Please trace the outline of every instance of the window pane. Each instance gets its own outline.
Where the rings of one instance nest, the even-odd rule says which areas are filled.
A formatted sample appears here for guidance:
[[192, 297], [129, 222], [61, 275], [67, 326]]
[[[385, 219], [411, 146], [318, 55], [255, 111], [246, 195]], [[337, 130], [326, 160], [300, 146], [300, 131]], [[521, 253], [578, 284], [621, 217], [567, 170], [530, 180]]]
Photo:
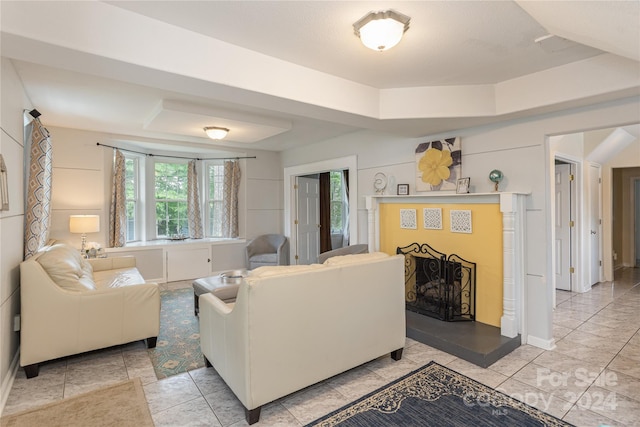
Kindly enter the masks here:
[[209, 164], [207, 170], [207, 176], [208, 180], [207, 187], [208, 188], [207, 195], [207, 232], [210, 237], [222, 237], [222, 213], [223, 205], [224, 183], [224, 166], [221, 164]]
[[126, 224], [125, 241], [132, 241], [137, 239], [137, 232], [136, 228], [138, 211], [137, 213], [138, 197], [139, 192], [138, 187], [138, 159], [134, 157], [125, 157], [125, 204]]
[[135, 229], [136, 207], [136, 201], [126, 201], [126, 241], [131, 241], [135, 240]]
[[330, 198], [331, 200], [330, 205], [331, 233], [340, 233], [343, 229], [343, 219], [344, 207], [342, 183], [342, 172], [338, 171], [332, 171], [330, 174]]
[[155, 188], [156, 210], [156, 233], [158, 237], [168, 237], [175, 234], [188, 234], [187, 201], [187, 164], [183, 163], [163, 163], [157, 162], [155, 165]]

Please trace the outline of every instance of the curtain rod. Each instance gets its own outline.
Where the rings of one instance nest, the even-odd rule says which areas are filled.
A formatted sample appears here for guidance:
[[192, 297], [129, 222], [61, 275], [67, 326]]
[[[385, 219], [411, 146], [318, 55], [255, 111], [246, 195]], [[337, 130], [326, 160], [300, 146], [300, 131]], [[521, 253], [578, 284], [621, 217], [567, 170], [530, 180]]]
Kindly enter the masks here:
[[147, 156], [152, 157], [157, 157], [174, 158], [183, 159], [206, 160], [228, 160], [251, 159], [255, 159], [258, 157], [254, 156], [232, 157], [228, 157], [214, 158], [216, 157], [209, 158], [187, 157], [182, 156], [166, 155], [157, 155], [150, 153], [146, 153], [128, 149], [121, 148], [97, 142], [96, 145], [120, 150], [130, 152]]

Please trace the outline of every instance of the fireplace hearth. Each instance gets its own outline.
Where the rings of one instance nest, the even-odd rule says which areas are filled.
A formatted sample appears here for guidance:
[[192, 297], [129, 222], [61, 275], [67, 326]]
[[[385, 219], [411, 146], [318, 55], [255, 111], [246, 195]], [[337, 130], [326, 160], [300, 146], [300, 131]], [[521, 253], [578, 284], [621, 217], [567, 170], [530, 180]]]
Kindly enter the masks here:
[[407, 310], [449, 322], [456, 321], [475, 321], [476, 264], [462, 258], [455, 254], [448, 255], [436, 250], [427, 244], [413, 243], [407, 246], [397, 248], [396, 253], [405, 255], [405, 298]]

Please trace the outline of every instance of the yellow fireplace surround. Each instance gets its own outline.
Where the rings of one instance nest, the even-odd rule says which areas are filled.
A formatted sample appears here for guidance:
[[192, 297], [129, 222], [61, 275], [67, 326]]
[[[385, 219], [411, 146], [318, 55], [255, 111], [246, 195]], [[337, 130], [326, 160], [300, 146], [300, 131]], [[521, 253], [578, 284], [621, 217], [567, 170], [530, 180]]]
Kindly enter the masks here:
[[[427, 243], [435, 249], [448, 254], [454, 253], [463, 258], [477, 264], [476, 276], [476, 321], [501, 328], [502, 335], [513, 338], [524, 331], [522, 298], [524, 282], [523, 262], [524, 200], [526, 194], [509, 192], [456, 194], [434, 192], [422, 195], [400, 196], [366, 196], [368, 217], [369, 251], [379, 250], [391, 254], [396, 253], [396, 248], [414, 243]], [[471, 212], [472, 233], [451, 232], [450, 224], [450, 210], [466, 210]], [[442, 216], [442, 229], [425, 229], [423, 223], [423, 208], [440, 208]], [[400, 209], [416, 209], [416, 229], [401, 227]]]

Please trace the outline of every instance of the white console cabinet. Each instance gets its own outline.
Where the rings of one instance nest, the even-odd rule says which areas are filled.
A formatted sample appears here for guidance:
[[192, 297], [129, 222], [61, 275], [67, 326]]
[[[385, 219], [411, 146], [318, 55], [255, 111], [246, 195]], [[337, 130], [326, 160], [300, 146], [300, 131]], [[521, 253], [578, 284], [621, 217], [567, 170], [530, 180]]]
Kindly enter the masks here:
[[146, 281], [168, 282], [193, 279], [210, 276], [221, 271], [243, 268], [246, 266], [245, 255], [246, 239], [199, 239], [173, 242], [173, 241], [162, 240], [134, 243], [121, 248], [111, 248], [105, 249], [109, 256], [131, 255], [136, 257], [137, 266]]
[[167, 248], [166, 253], [166, 270], [168, 282], [191, 279], [195, 278], [208, 276], [211, 270], [210, 265], [211, 261], [210, 254], [210, 249], [207, 247], [199, 247], [195, 248], [185, 247], [177, 247], [175, 248]]

